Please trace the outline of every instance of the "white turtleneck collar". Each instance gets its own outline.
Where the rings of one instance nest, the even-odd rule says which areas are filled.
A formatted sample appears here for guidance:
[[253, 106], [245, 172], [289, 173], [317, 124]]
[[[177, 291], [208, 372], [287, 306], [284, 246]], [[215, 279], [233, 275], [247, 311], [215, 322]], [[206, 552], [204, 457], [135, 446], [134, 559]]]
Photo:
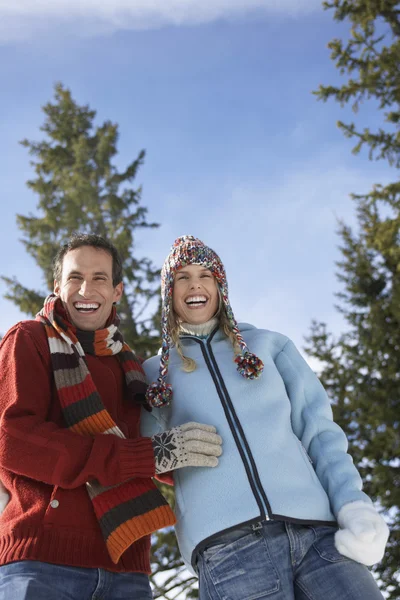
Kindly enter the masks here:
[[204, 323], [198, 324], [184, 323], [180, 323], [180, 334], [185, 334], [192, 335], [197, 337], [204, 338], [208, 336], [215, 328], [218, 324], [220, 320], [216, 317], [213, 317], [208, 321]]

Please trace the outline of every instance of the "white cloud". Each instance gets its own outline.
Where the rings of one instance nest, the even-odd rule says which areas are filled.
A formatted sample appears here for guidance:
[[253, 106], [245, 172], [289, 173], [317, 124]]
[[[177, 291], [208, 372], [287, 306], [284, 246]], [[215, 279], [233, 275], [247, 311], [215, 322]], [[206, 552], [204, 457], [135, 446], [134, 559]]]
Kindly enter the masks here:
[[0, 0], [0, 41], [5, 42], [24, 39], [60, 27], [67, 32], [73, 32], [82, 35], [94, 35], [104, 33], [111, 33], [118, 30], [156, 28], [168, 25], [180, 26], [201, 24], [221, 19], [233, 19], [248, 15], [278, 15], [295, 16], [321, 9], [321, 0], [146, 0]]

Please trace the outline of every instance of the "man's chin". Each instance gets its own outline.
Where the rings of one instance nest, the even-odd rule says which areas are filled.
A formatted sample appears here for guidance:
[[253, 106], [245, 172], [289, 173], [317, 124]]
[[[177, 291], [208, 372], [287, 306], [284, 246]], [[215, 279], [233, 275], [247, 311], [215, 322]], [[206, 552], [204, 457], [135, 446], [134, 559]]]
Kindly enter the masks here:
[[95, 331], [99, 329], [103, 329], [105, 326], [105, 324], [100, 324], [97, 322], [91, 322], [87, 319], [76, 319], [72, 320], [73, 325], [78, 329], [84, 331]]
[[85, 314], [80, 313], [75, 309], [69, 311], [69, 317], [74, 326], [78, 329], [84, 331], [93, 331], [104, 328], [105, 324], [101, 322], [101, 316], [98, 312], [85, 315]]
[[74, 323], [75, 326], [78, 330], [83, 331], [97, 331], [95, 330], [99, 328], [93, 327], [83, 325], [81, 324]]

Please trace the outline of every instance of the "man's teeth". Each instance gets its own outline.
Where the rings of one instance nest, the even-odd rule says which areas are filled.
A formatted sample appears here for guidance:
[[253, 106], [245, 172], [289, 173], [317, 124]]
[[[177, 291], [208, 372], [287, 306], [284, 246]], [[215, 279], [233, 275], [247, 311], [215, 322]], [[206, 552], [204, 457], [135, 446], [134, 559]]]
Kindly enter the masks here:
[[194, 296], [196, 297], [191, 297], [189, 298], [185, 301], [187, 305], [202, 305], [206, 303], [207, 302], [207, 298], [203, 296]]
[[95, 303], [89, 303], [91, 304], [85, 303], [75, 303], [74, 307], [78, 310], [85, 311], [97, 310], [99, 308], [99, 304]]

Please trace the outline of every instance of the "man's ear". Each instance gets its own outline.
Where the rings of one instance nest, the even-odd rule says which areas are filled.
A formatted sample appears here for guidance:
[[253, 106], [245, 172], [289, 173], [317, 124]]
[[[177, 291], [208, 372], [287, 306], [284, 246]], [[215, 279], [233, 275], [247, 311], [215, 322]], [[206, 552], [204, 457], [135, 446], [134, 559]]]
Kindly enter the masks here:
[[120, 282], [114, 289], [113, 302], [116, 303], [119, 301], [123, 293], [123, 286], [124, 288], [123, 282]]
[[54, 285], [53, 290], [54, 294], [59, 295], [60, 287], [59, 283], [55, 280], [54, 281]]

